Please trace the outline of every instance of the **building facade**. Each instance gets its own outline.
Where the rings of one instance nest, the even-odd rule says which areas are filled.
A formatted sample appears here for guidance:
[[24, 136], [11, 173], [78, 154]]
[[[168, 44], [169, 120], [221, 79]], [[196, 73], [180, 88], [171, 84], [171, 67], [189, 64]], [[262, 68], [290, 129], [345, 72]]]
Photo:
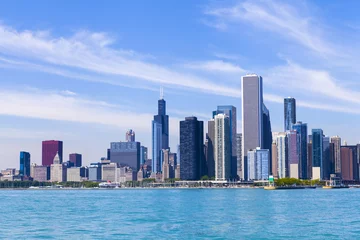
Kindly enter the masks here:
[[28, 152], [21, 151], [20, 154], [20, 162], [19, 175], [24, 176], [30, 177], [30, 171], [31, 171], [30, 167], [31, 157], [30, 153]]
[[184, 121], [180, 121], [180, 176], [182, 180], [198, 180], [207, 173], [205, 160], [203, 148], [204, 144], [203, 131], [203, 121], [198, 121], [196, 117], [186, 117]]
[[91, 163], [88, 170], [88, 177], [89, 181], [95, 181], [93, 182], [101, 181], [102, 177], [102, 164], [100, 163]]
[[126, 134], [125, 138], [127, 142], [135, 142], [135, 132], [131, 129], [129, 129], [126, 133]]
[[269, 161], [270, 157], [269, 153], [270, 153], [268, 149], [264, 149], [256, 148], [258, 149], [250, 150], [248, 153], [248, 161], [249, 159], [248, 170], [249, 176], [248, 180], [268, 180], [269, 178]]
[[160, 173], [162, 170], [162, 166], [161, 153], [162, 149], [169, 149], [169, 117], [166, 113], [166, 103], [163, 98], [163, 94], [161, 90], [160, 100], [158, 100], [158, 114], [154, 116], [152, 123], [152, 161], [153, 159], [152, 171], [155, 173]]
[[63, 161], [63, 143], [62, 141], [54, 140], [49, 140], [47, 141], [43, 141], [42, 144], [42, 165], [45, 166], [49, 166], [52, 164], [53, 164], [54, 157], [58, 154], [60, 159], [60, 163], [64, 162]]
[[70, 154], [69, 155], [69, 160], [73, 165], [75, 167], [81, 167], [82, 165], [82, 155], [77, 153], [72, 153]]
[[293, 126], [293, 130], [297, 131], [299, 142], [298, 141], [299, 156], [299, 178], [302, 179], [308, 179], [308, 158], [307, 137], [307, 125], [308, 124], [297, 121]]
[[324, 150], [323, 149], [323, 137], [324, 137], [322, 129], [312, 129], [312, 179], [318, 179], [322, 180], [323, 178], [323, 154]]
[[284, 99], [284, 131], [289, 131], [293, 129], [292, 127], [296, 122], [296, 100], [293, 98], [289, 97]]
[[288, 165], [289, 173], [289, 177], [292, 178], [299, 178], [299, 151], [298, 147], [299, 145], [298, 143], [300, 140], [299, 136], [296, 131], [292, 130], [291, 131], [287, 131], [288, 145], [288, 159], [289, 167]]
[[340, 150], [341, 154], [341, 173], [342, 179], [347, 181], [351, 181], [354, 179], [353, 174], [353, 150], [350, 148], [346, 146], [342, 146]]
[[[263, 131], [262, 145], [262, 149], [266, 149], [269, 150], [269, 156], [271, 156], [272, 146], [273, 139], [272, 138], [271, 122], [270, 117], [270, 113], [266, 106], [263, 103], [263, 121], [262, 128], [263, 126], [262, 133]], [[272, 168], [271, 160], [270, 158], [269, 168], [270, 172], [272, 171], [271, 166]]]
[[214, 152], [215, 164], [215, 180], [222, 181], [230, 179], [231, 175], [232, 159], [231, 144], [230, 117], [225, 114], [218, 114], [214, 116], [215, 138]]
[[140, 168], [140, 143], [138, 142], [114, 142], [110, 143], [110, 154], [111, 162], [116, 163], [117, 163], [119, 167], [129, 167], [133, 169], [133, 170], [137, 172]]
[[147, 147], [141, 146], [140, 149], [140, 164], [145, 164], [145, 163], [148, 159], [148, 151]]
[[335, 169], [335, 173], [341, 173], [341, 138], [338, 136], [334, 136], [332, 137], [331, 138], [331, 143], [335, 144], [334, 145], [334, 151]]
[[241, 179], [248, 179], [247, 172], [248, 167], [247, 166], [247, 154], [249, 150], [254, 149], [258, 147], [262, 148], [262, 142], [263, 136], [262, 132], [263, 128], [263, 86], [262, 77], [253, 74], [251, 75], [247, 75], [242, 77], [241, 85], [242, 101], [242, 151], [243, 155], [242, 164], [242, 169], [244, 170], [241, 175]]
[[80, 182], [81, 180], [81, 172], [80, 174], [81, 168], [79, 167], [71, 167], [73, 168], [68, 168], [67, 171], [67, 181], [70, 182]]
[[213, 112], [213, 118], [218, 114], [224, 114], [228, 116], [229, 117], [230, 131], [230, 136], [229, 134], [230, 140], [230, 145], [231, 149], [230, 150], [232, 155], [231, 160], [231, 178], [235, 179], [237, 176], [237, 147], [236, 141], [237, 129], [237, 120], [236, 107], [232, 106], [218, 106], [216, 111]]
[[278, 178], [284, 178], [288, 177], [288, 141], [287, 134], [285, 133], [280, 133], [277, 137], [276, 146], [277, 144], [277, 152], [278, 162], [277, 167], [278, 169], [277, 174]]
[[237, 156], [237, 176], [239, 177], [241, 176], [242, 168], [242, 135], [243, 134], [239, 133], [236, 136], [236, 140]]
[[51, 171], [50, 177], [50, 181], [53, 182], [66, 182], [67, 180], [67, 169], [66, 165], [62, 164], [60, 159], [59, 154], [56, 154], [55, 158], [54, 156], [53, 164], [50, 165], [50, 173]]
[[34, 163], [32, 164], [31, 165], [31, 176], [33, 179], [33, 181], [46, 182], [48, 179], [48, 168], [49, 167], [45, 166], [38, 165]]

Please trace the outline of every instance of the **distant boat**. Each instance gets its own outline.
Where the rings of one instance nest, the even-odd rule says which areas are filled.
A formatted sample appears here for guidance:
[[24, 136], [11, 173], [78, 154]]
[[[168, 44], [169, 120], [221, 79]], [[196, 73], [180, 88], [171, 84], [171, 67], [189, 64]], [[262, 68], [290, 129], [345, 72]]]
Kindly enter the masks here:
[[341, 178], [334, 175], [330, 176], [330, 181], [326, 182], [326, 185], [322, 187], [324, 188], [322, 189], [340, 189], [349, 188], [349, 186], [348, 185], [344, 185], [341, 180]]
[[[310, 187], [300, 186], [266, 186], [265, 185], [264, 190], [292, 190], [303, 189], [310, 188]], [[312, 188], [317, 188], [315, 187], [311, 187]]]

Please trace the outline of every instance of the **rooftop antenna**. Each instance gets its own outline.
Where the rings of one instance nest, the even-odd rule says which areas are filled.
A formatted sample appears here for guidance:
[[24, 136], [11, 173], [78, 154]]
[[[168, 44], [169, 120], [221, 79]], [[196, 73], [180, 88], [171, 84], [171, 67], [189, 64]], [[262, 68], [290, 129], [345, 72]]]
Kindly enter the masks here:
[[163, 87], [160, 87], [160, 98], [161, 100], [164, 99], [164, 91]]

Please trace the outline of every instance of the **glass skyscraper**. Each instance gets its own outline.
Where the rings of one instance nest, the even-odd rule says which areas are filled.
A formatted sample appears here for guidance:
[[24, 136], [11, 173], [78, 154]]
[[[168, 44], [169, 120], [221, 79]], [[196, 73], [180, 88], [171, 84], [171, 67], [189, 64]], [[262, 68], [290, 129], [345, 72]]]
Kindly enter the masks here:
[[299, 136], [298, 148], [299, 150], [299, 178], [302, 179], [308, 179], [308, 168], [307, 170], [308, 164], [307, 158], [308, 153], [307, 148], [307, 136], [308, 138], [307, 131], [307, 124], [298, 121], [298, 122], [293, 125], [293, 130], [295, 130]]
[[269, 161], [270, 157], [268, 149], [263, 149], [257, 148], [248, 152], [248, 158], [249, 162], [248, 166], [249, 180], [267, 180], [269, 177]]
[[323, 179], [323, 136], [323, 130], [321, 129], [312, 129], [312, 178], [315, 179]]
[[249, 150], [255, 149], [258, 147], [262, 148], [263, 140], [263, 90], [262, 77], [254, 74], [242, 76], [241, 86], [242, 88], [242, 141], [242, 168], [243, 170], [240, 177], [242, 179], [248, 179], [247, 170], [247, 154]]
[[20, 151], [20, 169], [19, 173], [21, 176], [25, 176], [29, 177], [30, 175], [30, 153], [22, 151], [21, 153]]
[[202, 176], [207, 175], [204, 152], [203, 121], [198, 121], [196, 117], [186, 117], [184, 121], [180, 121], [180, 174], [181, 180], [199, 180]]
[[[271, 156], [272, 150], [272, 141], [273, 143], [272, 134], [270, 117], [270, 113], [264, 103], [263, 105], [263, 122], [262, 127], [263, 127], [262, 131], [263, 131], [262, 145], [262, 149], [266, 149], [269, 150], [269, 156]], [[269, 162], [269, 172], [272, 172], [272, 168], [271, 159]]]
[[158, 114], [154, 115], [154, 119], [152, 122], [152, 172], [157, 173], [162, 172], [162, 160], [161, 158], [163, 149], [169, 149], [169, 117], [166, 113], [166, 102], [163, 98], [162, 91], [160, 98], [158, 101]]
[[156, 173], [161, 172], [161, 168], [162, 162], [161, 164], [162, 146], [162, 125], [159, 123], [153, 120], [152, 123], [152, 172]]
[[284, 131], [288, 131], [292, 130], [292, 126], [296, 123], [296, 100], [293, 98], [289, 97], [284, 99]]

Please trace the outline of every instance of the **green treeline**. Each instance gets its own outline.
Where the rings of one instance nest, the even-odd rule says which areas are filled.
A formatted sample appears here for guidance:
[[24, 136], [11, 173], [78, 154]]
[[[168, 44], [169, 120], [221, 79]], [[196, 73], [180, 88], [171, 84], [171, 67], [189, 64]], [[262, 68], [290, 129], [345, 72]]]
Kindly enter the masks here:
[[276, 179], [275, 181], [275, 185], [278, 186], [290, 186], [294, 185], [305, 186], [324, 185], [325, 185], [325, 183], [324, 181], [316, 180], [303, 180], [292, 178], [282, 178], [280, 179]]

